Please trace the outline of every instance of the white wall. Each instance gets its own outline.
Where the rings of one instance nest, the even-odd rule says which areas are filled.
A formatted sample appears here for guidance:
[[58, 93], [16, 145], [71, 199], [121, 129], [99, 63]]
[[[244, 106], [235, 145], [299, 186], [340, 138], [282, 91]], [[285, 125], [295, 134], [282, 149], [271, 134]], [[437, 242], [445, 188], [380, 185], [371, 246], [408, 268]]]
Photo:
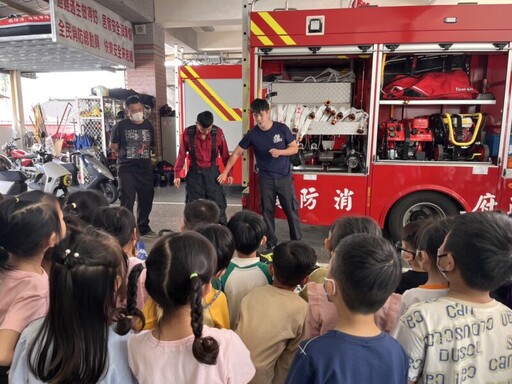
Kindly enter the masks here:
[[154, 4], [153, 0], [94, 0], [113, 11], [122, 17], [134, 23], [148, 23], [154, 21]]

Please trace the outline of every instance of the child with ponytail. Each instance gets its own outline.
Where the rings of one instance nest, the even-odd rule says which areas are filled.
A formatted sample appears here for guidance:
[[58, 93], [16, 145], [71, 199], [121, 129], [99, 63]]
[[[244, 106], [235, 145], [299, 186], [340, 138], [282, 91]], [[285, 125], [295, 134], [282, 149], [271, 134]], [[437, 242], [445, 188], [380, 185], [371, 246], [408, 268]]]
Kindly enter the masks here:
[[[122, 207], [99, 207], [96, 211], [92, 219], [92, 225], [96, 228], [104, 231], [115, 237], [118, 241], [127, 257], [128, 273], [132, 270], [134, 266], [143, 262], [137, 256], [137, 244], [139, 236], [135, 218], [132, 212], [126, 208]], [[141, 311], [148, 299], [144, 286], [145, 278], [144, 271], [139, 279], [139, 283], [137, 301], [137, 306]], [[125, 297], [120, 299], [124, 301]]]
[[[241, 384], [248, 383], [254, 375], [255, 370], [250, 358], [249, 352], [237, 335], [231, 330], [211, 328], [203, 325], [203, 311], [202, 298], [211, 288], [210, 282], [216, 267], [215, 251], [211, 243], [203, 236], [195, 232], [187, 231], [182, 233], [174, 233], [160, 239], [153, 247], [146, 261], [147, 270], [146, 287], [149, 294], [163, 310], [163, 315], [155, 329], [132, 336], [128, 342], [129, 362], [131, 369], [141, 384], [155, 384], [172, 382], [181, 383], [226, 383]], [[133, 286], [136, 282], [136, 276], [142, 271], [142, 265], [137, 265], [132, 271], [129, 280], [128, 298], [129, 316], [137, 314], [129, 312], [133, 306]]]
[[48, 276], [41, 266], [45, 251], [56, 244], [65, 233], [66, 227], [63, 221], [63, 215], [57, 201], [53, 196], [42, 193], [31, 192], [20, 196], [6, 199], [0, 202], [0, 383], [7, 383], [7, 373], [11, 364], [15, 348], [22, 331], [30, 322], [45, 315], [48, 309], [49, 292], [48, 283]]
[[50, 276], [50, 304], [47, 316], [31, 323], [23, 332], [18, 343], [9, 377], [11, 383], [72, 383], [131, 384], [136, 382], [128, 366], [127, 347], [128, 333], [132, 324], [132, 320], [123, 309], [116, 309], [117, 296], [125, 292], [126, 263], [120, 246], [112, 236], [90, 227], [71, 232], [53, 251], [53, 263]]

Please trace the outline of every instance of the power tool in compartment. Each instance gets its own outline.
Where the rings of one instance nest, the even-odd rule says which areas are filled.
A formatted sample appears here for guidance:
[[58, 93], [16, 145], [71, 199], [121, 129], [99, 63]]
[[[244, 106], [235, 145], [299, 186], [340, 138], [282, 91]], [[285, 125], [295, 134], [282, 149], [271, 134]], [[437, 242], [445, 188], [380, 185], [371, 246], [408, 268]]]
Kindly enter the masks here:
[[436, 161], [448, 160], [457, 161], [468, 161], [489, 162], [490, 151], [488, 146], [481, 143], [480, 138], [487, 121], [487, 114], [483, 113], [459, 114], [442, 113], [444, 114], [432, 114], [429, 119], [429, 124], [434, 134], [434, 145], [432, 153], [432, 158]]
[[381, 159], [424, 160], [427, 158], [434, 141], [433, 133], [429, 126], [429, 119], [427, 115], [410, 119], [405, 119], [398, 121], [394, 119], [381, 124], [379, 137], [381, 142], [380, 155]]

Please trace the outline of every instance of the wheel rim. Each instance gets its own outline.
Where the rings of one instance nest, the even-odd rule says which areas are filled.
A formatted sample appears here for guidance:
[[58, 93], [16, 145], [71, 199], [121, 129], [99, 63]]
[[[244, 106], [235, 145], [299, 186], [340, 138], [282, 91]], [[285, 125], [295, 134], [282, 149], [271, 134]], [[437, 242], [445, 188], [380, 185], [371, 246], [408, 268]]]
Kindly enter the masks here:
[[114, 190], [112, 188], [109, 184], [104, 184], [103, 183], [102, 188], [103, 193], [109, 202], [114, 198], [115, 194]]
[[403, 220], [403, 227], [410, 222], [420, 220], [426, 219], [445, 218], [446, 215], [443, 209], [439, 206], [435, 204], [427, 202], [422, 202], [414, 205], [409, 208], [404, 215]]

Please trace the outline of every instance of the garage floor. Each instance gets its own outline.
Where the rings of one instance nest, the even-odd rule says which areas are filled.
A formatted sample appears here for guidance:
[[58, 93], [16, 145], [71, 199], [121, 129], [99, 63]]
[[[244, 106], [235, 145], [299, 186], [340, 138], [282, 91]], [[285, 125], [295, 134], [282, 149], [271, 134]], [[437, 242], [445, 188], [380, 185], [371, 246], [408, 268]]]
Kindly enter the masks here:
[[[184, 207], [185, 195], [185, 186], [184, 183], [178, 191], [175, 187], [156, 187], [153, 209], [150, 218], [150, 225], [153, 230], [157, 232], [163, 229], [170, 229], [175, 231], [179, 231], [182, 224], [182, 215]], [[324, 263], [328, 261], [328, 255], [324, 248], [324, 240], [328, 233], [328, 228], [318, 226], [302, 225], [303, 236], [302, 240], [312, 245], [317, 252], [319, 262]], [[227, 214], [228, 218], [236, 212], [242, 209], [241, 204], [241, 197], [242, 187], [230, 186], [232, 187], [225, 187], [228, 205]], [[276, 219], [276, 231], [279, 241], [285, 241], [289, 239], [288, 234], [288, 228], [286, 220]], [[149, 239], [143, 238], [149, 249], [156, 239]]]

